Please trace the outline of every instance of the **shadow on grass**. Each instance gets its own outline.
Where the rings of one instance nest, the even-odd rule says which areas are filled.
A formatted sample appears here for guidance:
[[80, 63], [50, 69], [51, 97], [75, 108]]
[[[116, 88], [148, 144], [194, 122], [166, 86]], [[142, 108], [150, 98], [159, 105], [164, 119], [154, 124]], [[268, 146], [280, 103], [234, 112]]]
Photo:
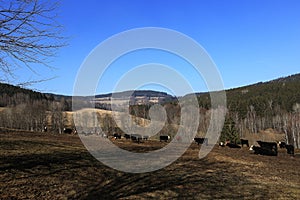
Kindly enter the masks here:
[[[5, 143], [2, 141], [1, 145], [7, 147], [11, 145], [15, 148], [27, 148], [32, 147], [36, 153], [30, 153], [10, 156], [0, 155], [0, 173], [4, 174], [9, 172], [10, 176], [6, 176], [1, 180], [2, 184], [6, 184], [6, 188], [14, 187], [18, 188], [18, 179], [36, 185], [29, 185], [27, 191], [24, 189], [23, 193], [30, 193], [30, 190], [39, 191], [39, 197], [44, 198], [48, 190], [55, 185], [59, 185], [61, 191], [51, 191], [51, 198], [55, 199], [57, 195], [62, 195], [67, 198], [76, 199], [139, 199], [143, 198], [164, 199], [230, 199], [236, 199], [267, 198], [269, 194], [267, 189], [250, 181], [239, 172], [235, 170], [235, 166], [231, 163], [219, 162], [213, 159], [204, 158], [200, 160], [196, 157], [182, 157], [172, 164], [160, 170], [152, 172], [139, 174], [133, 174], [121, 172], [109, 168], [94, 159], [88, 152], [83, 150], [65, 149], [53, 150], [48, 153], [39, 153], [39, 148], [44, 150], [48, 148], [53, 148], [52, 144], [41, 143], [32, 141], [17, 141]], [[47, 185], [50, 179], [52, 180], [51, 184]], [[66, 192], [74, 189], [75, 192]]]
[[[63, 171], [67, 171], [86, 167], [90, 167], [97, 163], [97, 162], [88, 152], [84, 151], [65, 151], [59, 150], [46, 153], [30, 153], [22, 154], [20, 149], [20, 155], [15, 155], [3, 156], [1, 153], [0, 160], [0, 173], [13, 173], [13, 176], [10, 177], [14, 179], [29, 177], [46, 177], [55, 174], [63, 173]], [[8, 180], [2, 179], [0, 182], [10, 181]], [[27, 144], [31, 143], [31, 144], [35, 142], [26, 141]], [[22, 172], [22, 177], [17, 175]], [[20, 142], [24, 144], [24, 141]], [[20, 145], [20, 143], [17, 144]]]
[[143, 198], [166, 199], [170, 198], [185, 199], [239, 199], [264, 198], [269, 195], [267, 189], [262, 187], [257, 187], [257, 185], [247, 180], [248, 179], [237, 172], [232, 167], [227, 165], [229, 164], [212, 162], [206, 159], [194, 161], [185, 161], [180, 160], [163, 169], [154, 172], [139, 174], [134, 174], [122, 173], [122, 175], [116, 176], [107, 184], [103, 185], [101, 183], [88, 192], [87, 199], [130, 199]]

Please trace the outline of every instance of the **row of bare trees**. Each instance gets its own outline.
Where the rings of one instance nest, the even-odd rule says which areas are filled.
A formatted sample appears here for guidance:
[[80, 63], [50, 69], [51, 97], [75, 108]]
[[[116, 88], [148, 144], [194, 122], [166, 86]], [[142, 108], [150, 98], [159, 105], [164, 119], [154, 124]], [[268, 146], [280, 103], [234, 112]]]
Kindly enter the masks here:
[[33, 131], [44, 131], [44, 128], [47, 127], [47, 130], [51, 132], [62, 133], [63, 129], [66, 125], [66, 116], [64, 113], [64, 107], [63, 102], [49, 102], [46, 100], [35, 100], [30, 103], [26, 103], [19, 104], [15, 106], [11, 106], [3, 108], [0, 112], [0, 127], [11, 129], [15, 129]]
[[[285, 110], [280, 108], [278, 105], [273, 109], [268, 110], [262, 115], [257, 114], [256, 109], [253, 105], [250, 105], [246, 114], [246, 116], [241, 116], [238, 112], [227, 110], [226, 118], [233, 123], [238, 134], [240, 138], [245, 137], [245, 134], [259, 134], [260, 130], [265, 130], [270, 128], [279, 133], [284, 133], [286, 142], [290, 144], [293, 144], [296, 148], [300, 148], [300, 105], [296, 103], [293, 107], [293, 111], [289, 112]], [[198, 133], [203, 136], [207, 131], [210, 123], [212, 110], [201, 107], [200, 112], [199, 124]], [[177, 105], [169, 105], [171, 104], [165, 106], [168, 114], [168, 124], [178, 124], [180, 119], [180, 107]]]
[[[4, 82], [9, 83], [14, 82], [19, 85], [26, 86], [52, 78], [41, 76], [49, 73], [39, 73], [44, 69], [50, 69], [49, 71], [54, 69], [50, 64], [60, 48], [66, 46], [66, 38], [62, 35], [63, 27], [58, 23], [57, 16], [58, 1], [30, 0], [0, 0], [0, 82]], [[41, 99], [41, 94], [32, 92], [28, 96], [27, 92], [19, 88], [10, 89], [4, 85], [2, 88], [0, 99], [0, 106], [6, 108], [2, 108], [0, 114], [0, 127], [39, 131], [44, 130], [44, 126], [46, 126], [50, 123], [53, 130], [59, 132], [63, 130], [63, 104], [49, 101]], [[20, 69], [27, 69], [29, 77], [25, 77], [23, 72], [23, 77], [17, 77], [16, 71]], [[35, 76], [39, 78], [32, 78]], [[28, 79], [28, 81], [21, 81]]]
[[[60, 101], [37, 100], [30, 103], [25, 103], [14, 106], [3, 108], [0, 113], [0, 127], [37, 131], [43, 131], [44, 127], [47, 126], [49, 131], [57, 133], [63, 133], [63, 128], [69, 125], [74, 126], [72, 117], [66, 115], [65, 110], [66, 105], [63, 99]], [[261, 130], [271, 128], [280, 133], [284, 133], [286, 141], [298, 148], [300, 147], [300, 109], [296, 106], [292, 113], [278, 109], [274, 115], [257, 115], [254, 106], [249, 106], [249, 107], [246, 117], [240, 117], [238, 113], [227, 110], [227, 118], [233, 121], [237, 132], [241, 138], [245, 136], [245, 133], [256, 134]], [[107, 134], [112, 134], [117, 131], [121, 131], [111, 114], [100, 114], [97, 111], [93, 117], [85, 116], [88, 113], [82, 112], [78, 116], [82, 119], [82, 126], [94, 128], [96, 130], [87, 130], [90, 132], [100, 133], [102, 131]], [[180, 124], [180, 106], [176, 104], [166, 104], [164, 106], [167, 116], [167, 120], [160, 134], [175, 134], [177, 131]], [[208, 110], [204, 108], [200, 108], [200, 112], [198, 132], [201, 136], [206, 133], [210, 124], [212, 110]], [[134, 107], [131, 114], [140, 115], [133, 120], [134, 124], [139, 117], [139, 121], [147, 120], [148, 113], [142, 113], [148, 111], [149, 106], [145, 109]], [[139, 125], [148, 125], [143, 123]]]
[[288, 112], [283, 110], [278, 106], [273, 114], [267, 113], [261, 116], [256, 113], [254, 106], [249, 106], [249, 108], [246, 117], [244, 118], [239, 117], [238, 113], [229, 111], [229, 115], [234, 121], [236, 125], [237, 130], [242, 138], [244, 133], [248, 133], [257, 134], [260, 130], [264, 130], [270, 128], [271, 128], [277, 132], [285, 134], [285, 139], [287, 143], [292, 144], [296, 147], [300, 149], [300, 110], [295, 108], [292, 112]]

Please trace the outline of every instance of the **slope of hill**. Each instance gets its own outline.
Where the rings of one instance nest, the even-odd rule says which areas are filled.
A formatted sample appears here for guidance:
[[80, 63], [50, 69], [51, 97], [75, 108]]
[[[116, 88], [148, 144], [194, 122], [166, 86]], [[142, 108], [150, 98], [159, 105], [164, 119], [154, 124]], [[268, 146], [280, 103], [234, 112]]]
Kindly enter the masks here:
[[[256, 114], [263, 115], [266, 111], [271, 112], [276, 112], [278, 109], [290, 112], [295, 109], [295, 105], [300, 104], [300, 73], [289, 76], [280, 78], [265, 82], [261, 82], [251, 85], [226, 90], [228, 108], [232, 111], [237, 111], [241, 116], [245, 116], [251, 105], [256, 110]], [[57, 101], [66, 100], [71, 101], [71, 96], [59, 95], [58, 94], [42, 93], [27, 89], [2, 83], [0, 83], [0, 106], [3, 107], [10, 105], [16, 105], [19, 103], [29, 102], [33, 100], [40, 100]], [[149, 90], [138, 90], [136, 91], [128, 91], [113, 93], [114, 98], [124, 98], [130, 96], [137, 98], [138, 97], [157, 97], [166, 99], [168, 101], [176, 101], [176, 98], [164, 92], [153, 91]], [[197, 93], [200, 106], [206, 108], [210, 108], [210, 100], [209, 93]], [[112, 92], [108, 94], [95, 95], [95, 99], [108, 98], [112, 97]]]
[[[59, 102], [65, 111], [70, 111], [72, 104], [72, 96], [68, 96], [59, 94], [43, 93], [3, 83], [0, 83], [0, 107], [15, 106], [21, 104], [32, 104], [33, 101], [44, 101], [48, 104], [52, 102]], [[114, 98], [122, 101], [131, 97], [132, 105], [138, 104], [142, 104], [154, 101], [157, 102], [161, 102], [172, 101], [176, 98], [164, 92], [155, 91], [147, 90], [139, 90], [135, 91], [127, 91], [105, 94], [101, 94], [93, 96], [81, 97], [76, 97], [76, 101], [77, 100], [84, 102], [96, 101], [96, 108], [110, 109], [110, 98]]]
[[17, 105], [21, 103], [30, 102], [34, 100], [52, 100], [52, 95], [48, 95], [38, 92], [28, 89], [3, 83], [0, 83], [0, 107], [10, 106], [13, 105]]
[[[227, 99], [227, 103], [229, 110], [237, 112], [242, 116], [245, 116], [248, 110], [253, 109], [255, 109], [257, 115], [262, 116], [267, 112], [274, 113], [280, 110], [291, 112], [295, 110], [295, 106], [300, 103], [300, 74], [297, 74], [286, 77], [280, 78], [265, 82], [260, 82], [255, 84], [232, 89], [226, 90]], [[199, 105], [206, 108], [210, 108], [210, 100], [209, 93], [198, 93]]]
[[[294, 111], [300, 111], [300, 74], [296, 74], [291, 76], [270, 81], [232, 89], [226, 90], [227, 97], [228, 117], [233, 119], [235, 126], [242, 137], [246, 133], [257, 133], [268, 128], [272, 128], [280, 133], [284, 132], [289, 142], [298, 141], [297, 148], [300, 144], [300, 137], [296, 138], [294, 133], [299, 132], [299, 112]], [[28, 130], [41, 130], [44, 126], [46, 118], [45, 113], [51, 114], [51, 130], [54, 132], [61, 132], [65, 125], [63, 111], [68, 111], [72, 109], [72, 98], [69, 96], [49, 94], [45, 94], [5, 84], [0, 84], [0, 106], [10, 106], [9, 112], [0, 112], [0, 126]], [[122, 98], [130, 95], [134, 100], [129, 109], [131, 115], [145, 119], [149, 119], [148, 112], [152, 103], [162, 103], [166, 109], [168, 120], [168, 125], [180, 124], [180, 106], [176, 103], [177, 99], [163, 92], [147, 91], [126, 91], [115, 95], [120, 98], [115, 100], [121, 102]], [[205, 132], [208, 124], [210, 102], [209, 93], [197, 93], [200, 106], [202, 107], [201, 112], [202, 120], [198, 132]], [[102, 105], [107, 105], [98, 108], [109, 110], [112, 102], [108, 99], [113, 95], [107, 94], [105, 95], [97, 95], [98, 98], [103, 98], [103, 102], [96, 102]], [[80, 103], [87, 104], [86, 108], [91, 108], [90, 102], [96, 99], [91, 97], [80, 97]], [[161, 96], [163, 98], [171, 98], [171, 101], [160, 101]], [[167, 133], [172, 132], [172, 128], [167, 127]]]

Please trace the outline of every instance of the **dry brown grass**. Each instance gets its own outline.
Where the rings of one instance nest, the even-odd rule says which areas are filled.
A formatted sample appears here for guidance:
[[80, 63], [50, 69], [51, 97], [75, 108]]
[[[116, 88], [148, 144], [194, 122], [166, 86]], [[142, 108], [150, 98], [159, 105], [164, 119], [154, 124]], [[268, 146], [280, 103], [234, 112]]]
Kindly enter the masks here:
[[274, 142], [279, 141], [285, 141], [285, 135], [282, 133], [276, 132], [275, 130], [271, 129], [267, 129], [265, 130], [261, 130], [257, 133], [244, 133], [243, 138], [245, 138], [249, 140], [249, 144], [252, 145], [258, 145], [257, 142], [258, 141]]
[[[106, 166], [94, 159], [84, 148], [78, 136], [42, 134], [43, 133], [0, 132], [0, 199], [297, 199], [300, 195], [300, 153], [297, 149], [295, 158], [288, 156], [284, 150], [280, 149], [278, 157], [270, 157], [251, 154], [247, 148], [237, 149], [224, 148], [216, 146], [203, 160], [198, 158], [199, 145], [193, 143], [183, 156], [169, 166], [157, 171], [139, 174], [133, 174], [117, 171]], [[124, 140], [115, 140], [112, 142], [125, 149], [140, 152], [161, 148], [165, 143], [157, 141], [149, 141], [139, 144]]]

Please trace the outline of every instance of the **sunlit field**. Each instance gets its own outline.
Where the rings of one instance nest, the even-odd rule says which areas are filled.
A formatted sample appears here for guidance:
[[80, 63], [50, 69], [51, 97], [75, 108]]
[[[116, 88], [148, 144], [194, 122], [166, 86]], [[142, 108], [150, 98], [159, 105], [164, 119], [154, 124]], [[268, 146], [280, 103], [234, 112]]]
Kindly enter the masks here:
[[[300, 153], [298, 149], [294, 157], [287, 154], [285, 150], [279, 149], [278, 157], [256, 155], [252, 154], [246, 146], [241, 149], [231, 149], [227, 147], [220, 147], [216, 145], [205, 159], [198, 159], [199, 146], [194, 142], [183, 156], [169, 166], [157, 171], [139, 174], [125, 173], [109, 168], [92, 157], [82, 144], [78, 136], [74, 135], [64, 135], [45, 133], [21, 132], [1, 132], [0, 134], [0, 199], [7, 199], [175, 199], [277, 199], [297, 199], [300, 195]], [[155, 140], [145, 141], [139, 144], [126, 139], [116, 140], [112, 139], [113, 143], [126, 150], [138, 152], [151, 151], [163, 147], [166, 143]]]

